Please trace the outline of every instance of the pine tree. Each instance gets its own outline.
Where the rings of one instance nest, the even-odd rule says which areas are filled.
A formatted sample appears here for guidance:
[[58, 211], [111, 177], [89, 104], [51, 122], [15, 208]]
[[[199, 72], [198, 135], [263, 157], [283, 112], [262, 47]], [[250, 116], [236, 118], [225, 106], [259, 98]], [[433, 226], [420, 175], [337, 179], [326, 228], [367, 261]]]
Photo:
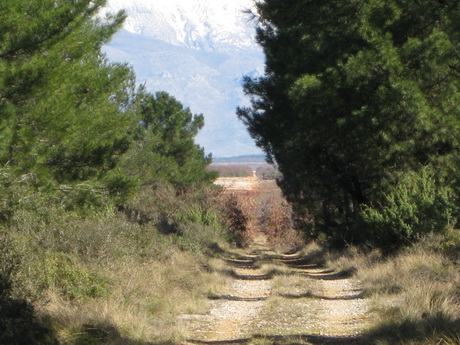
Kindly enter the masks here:
[[[449, 173], [458, 160], [459, 134], [458, 86], [460, 5], [456, 2], [445, 2], [433, 0], [413, 1], [344, 0], [340, 1], [299, 0], [288, 2], [277, 0], [268, 0], [257, 3], [260, 26], [257, 37], [266, 55], [266, 75], [257, 79], [246, 78], [245, 90], [252, 98], [252, 107], [238, 109], [238, 113], [259, 145], [264, 149], [270, 159], [276, 160], [284, 177], [281, 185], [286, 196], [295, 203], [300, 213], [307, 211], [314, 216], [316, 229], [346, 241], [369, 240], [373, 235], [369, 225], [359, 228], [368, 218], [363, 216], [363, 210], [373, 209], [381, 211], [387, 207], [385, 193], [402, 182], [402, 176], [409, 172], [420, 179], [427, 166], [432, 170], [431, 179], [435, 186], [446, 185], [453, 187], [456, 182]], [[397, 233], [402, 229], [389, 229]], [[442, 209], [435, 212], [448, 213]]]
[[0, 3], [0, 161], [5, 172], [3, 181], [13, 183], [28, 177], [36, 188], [58, 188], [62, 185], [69, 187], [82, 182], [117, 193], [115, 184], [122, 188], [121, 177], [114, 174], [118, 157], [128, 149], [130, 140], [127, 131], [133, 120], [129, 110], [134, 90], [134, 75], [126, 65], [109, 63], [100, 48], [106, 43], [121, 25], [125, 17], [123, 12], [100, 19], [97, 15], [106, 0], [37, 0], [25, 1], [5, 0]]
[[130, 176], [139, 179], [142, 185], [152, 185], [160, 183], [172, 184], [179, 191], [183, 191], [191, 187], [211, 182], [216, 176], [205, 168], [211, 163], [211, 156], [206, 156], [203, 149], [193, 141], [204, 124], [203, 115], [192, 114], [189, 108], [185, 108], [182, 104], [173, 97], [165, 92], [158, 92], [153, 95], [142, 90], [138, 93], [138, 113], [140, 125], [134, 133], [136, 143], [129, 152], [123, 165]]

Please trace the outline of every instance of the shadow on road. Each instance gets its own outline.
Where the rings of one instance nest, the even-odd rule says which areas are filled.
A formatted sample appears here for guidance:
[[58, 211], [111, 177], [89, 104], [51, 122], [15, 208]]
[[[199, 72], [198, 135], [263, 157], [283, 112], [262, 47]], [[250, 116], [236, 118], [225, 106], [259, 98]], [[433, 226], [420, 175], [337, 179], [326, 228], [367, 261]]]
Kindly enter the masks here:
[[199, 344], [214, 345], [237, 344], [249, 344], [257, 340], [263, 340], [271, 342], [274, 344], [293, 345], [304, 345], [309, 344], [313, 345], [328, 344], [332, 345], [336, 344], [355, 345], [361, 345], [366, 344], [362, 338], [358, 337], [337, 337], [302, 334], [297, 334], [295, 335], [287, 335], [283, 336], [275, 335], [255, 335], [249, 338], [244, 338], [231, 340], [211, 341], [205, 341], [190, 339], [187, 340], [188, 343]]

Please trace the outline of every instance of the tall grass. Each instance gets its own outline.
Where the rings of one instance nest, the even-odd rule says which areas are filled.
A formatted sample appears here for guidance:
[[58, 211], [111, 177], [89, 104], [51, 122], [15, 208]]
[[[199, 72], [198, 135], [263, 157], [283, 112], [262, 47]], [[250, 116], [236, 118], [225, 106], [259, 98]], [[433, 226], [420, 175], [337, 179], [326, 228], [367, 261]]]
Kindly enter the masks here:
[[445, 245], [446, 237], [430, 235], [416, 245], [390, 257], [384, 257], [377, 250], [363, 253], [356, 249], [349, 250], [347, 254], [338, 258], [334, 258], [332, 264], [345, 270], [353, 267], [357, 271], [357, 276], [363, 284], [364, 292], [370, 299], [375, 322], [368, 335], [374, 344], [460, 344], [460, 283], [460, 267], [456, 257], [451, 255], [451, 244]]

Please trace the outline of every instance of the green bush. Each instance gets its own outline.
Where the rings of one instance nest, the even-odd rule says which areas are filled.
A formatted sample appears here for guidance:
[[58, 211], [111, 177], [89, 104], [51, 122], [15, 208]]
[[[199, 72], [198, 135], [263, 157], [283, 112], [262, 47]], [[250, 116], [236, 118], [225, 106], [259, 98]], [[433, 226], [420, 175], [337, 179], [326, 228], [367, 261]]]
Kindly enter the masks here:
[[190, 223], [196, 223], [212, 227], [220, 231], [222, 227], [221, 223], [217, 214], [209, 210], [204, 209], [197, 205], [192, 205], [181, 213], [178, 218], [179, 221], [187, 224]]
[[392, 248], [418, 240], [422, 236], [432, 232], [443, 232], [447, 227], [450, 221], [449, 202], [448, 189], [437, 184], [433, 173], [427, 169], [423, 169], [419, 172], [411, 172], [396, 178], [394, 185], [389, 186], [382, 201], [363, 209], [361, 215], [366, 231], [370, 231], [370, 238], [379, 246], [386, 248]]
[[41, 263], [41, 274], [48, 287], [55, 288], [65, 296], [71, 299], [93, 298], [103, 296], [109, 293], [110, 289], [108, 281], [102, 277], [91, 271], [79, 263], [77, 259], [69, 255], [57, 253], [53, 253], [44, 257]]
[[460, 231], [457, 229], [449, 229], [443, 237], [441, 241], [440, 242], [440, 247], [444, 253], [450, 257], [451, 259], [459, 261], [460, 257]]
[[203, 208], [197, 205], [193, 205], [186, 209], [177, 216], [177, 227], [178, 231], [176, 240], [180, 248], [197, 252], [201, 250], [212, 243], [216, 243], [222, 240], [229, 240], [229, 235], [227, 230], [223, 227], [218, 215], [214, 212]]

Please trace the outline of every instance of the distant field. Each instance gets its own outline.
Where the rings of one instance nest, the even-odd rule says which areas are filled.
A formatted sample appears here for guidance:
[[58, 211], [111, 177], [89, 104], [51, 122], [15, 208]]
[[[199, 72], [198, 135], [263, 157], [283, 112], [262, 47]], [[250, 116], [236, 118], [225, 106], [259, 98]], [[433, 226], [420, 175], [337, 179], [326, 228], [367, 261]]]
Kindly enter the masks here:
[[221, 165], [228, 166], [244, 166], [249, 167], [253, 170], [256, 170], [261, 167], [267, 165], [264, 155], [245, 155], [247, 156], [227, 157], [223, 157], [213, 158], [213, 162], [210, 166], [223, 166]]
[[262, 179], [276, 179], [282, 176], [276, 167], [265, 162], [264, 156], [259, 156], [246, 156], [223, 158], [217, 158], [213, 159], [213, 163], [208, 167], [209, 170], [217, 172], [220, 177], [249, 177], [256, 176]]
[[208, 168], [208, 170], [217, 172], [219, 175], [219, 177], [257, 177], [261, 179], [268, 180], [272, 180], [277, 179], [281, 177], [281, 173], [276, 168], [271, 165], [265, 164], [259, 166], [253, 165], [253, 166], [234, 163], [235, 164], [211, 164]]

